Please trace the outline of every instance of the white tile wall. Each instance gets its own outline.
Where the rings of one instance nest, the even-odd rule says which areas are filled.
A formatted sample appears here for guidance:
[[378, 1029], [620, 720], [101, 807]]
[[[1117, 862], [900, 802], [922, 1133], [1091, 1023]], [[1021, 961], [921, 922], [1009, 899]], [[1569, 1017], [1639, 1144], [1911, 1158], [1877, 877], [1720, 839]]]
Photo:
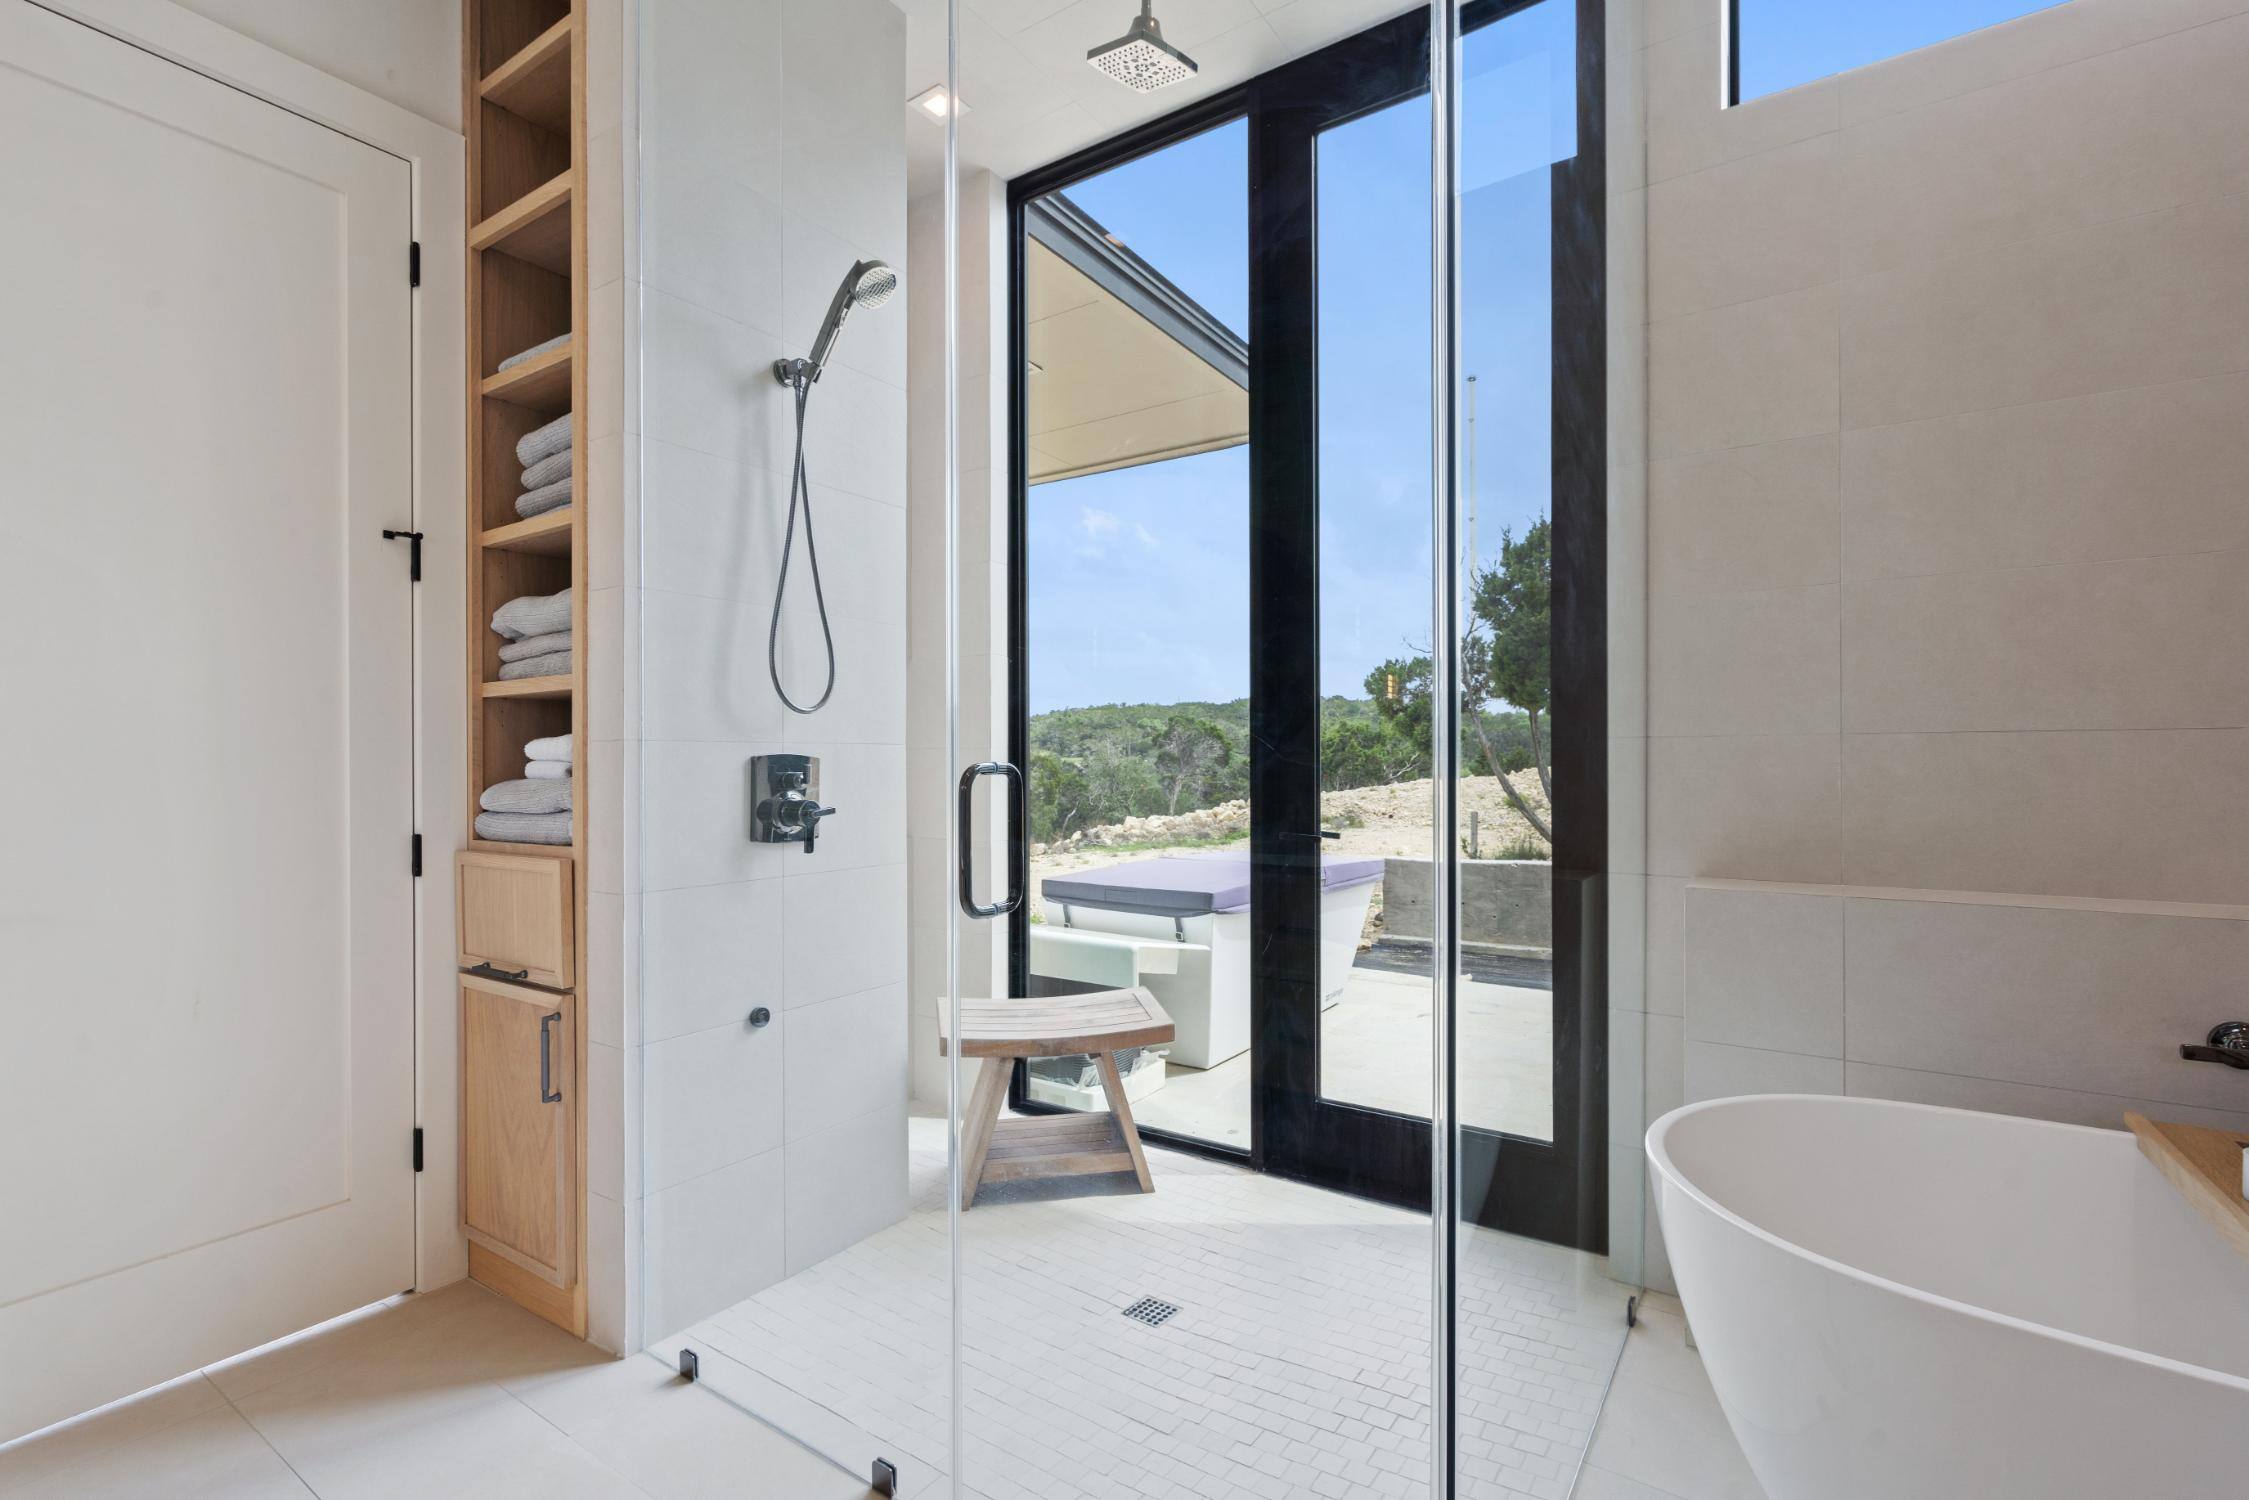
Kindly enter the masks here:
[[[634, 96], [615, 151], [633, 188], [637, 233], [623, 237], [618, 304], [638, 319], [637, 380], [613, 400], [629, 516], [607, 576], [634, 615], [636, 674], [617, 691], [618, 755], [637, 788], [637, 835], [607, 858], [627, 910], [595, 913], [621, 930], [610, 951], [645, 1005], [645, 1046], [618, 1055], [625, 1092], [644, 1082], [645, 1155], [589, 1154], [625, 1225], [645, 1220], [645, 1338], [658, 1338], [781, 1277], [787, 1245], [812, 1258], [905, 1212], [903, 1147], [861, 1122], [906, 1106], [907, 334], [912, 295], [854, 315], [808, 408], [807, 466], [838, 673], [833, 698], [809, 719], [787, 712], [768, 682], [767, 643], [794, 447], [794, 404], [769, 373], [775, 358], [805, 354], [839, 278], [857, 258], [906, 266], [904, 20], [889, 0], [636, 0], [621, 24], [621, 89]], [[749, 758], [780, 750], [821, 757], [821, 799], [839, 808], [814, 853], [747, 843]], [[817, 696], [827, 670], [800, 522], [778, 653], [784, 681], [800, 701]], [[789, 1183], [824, 1174], [856, 1185], [849, 1215]], [[745, 1019], [760, 1004], [774, 1013], [763, 1029]]]
[[[1642, 985], [1645, 1108], [1744, 1087], [1841, 1088], [2110, 1124], [2135, 1099], [2184, 1115], [2223, 1107], [2174, 1046], [2223, 1017], [2249, 881], [2249, 682], [2234, 658], [2249, 541], [2240, 483], [2249, 455], [2249, 237], [2249, 0], [2076, 0], [1850, 73], [1722, 110], [1717, 0], [1647, 0], [1612, 13], [1611, 124], [1611, 318], [1645, 325], [1645, 369], [1629, 365], [1633, 334], [1612, 329], [1612, 494], [1645, 504], [1644, 530], [1612, 522], [1611, 595], [1645, 572], [1645, 598], [1612, 598], [1612, 703], [1646, 703], [1645, 789], [1619, 789], [1612, 816], [1646, 820]], [[1650, 1278], [1667, 1275], [1653, 1224], [1641, 1249]]]

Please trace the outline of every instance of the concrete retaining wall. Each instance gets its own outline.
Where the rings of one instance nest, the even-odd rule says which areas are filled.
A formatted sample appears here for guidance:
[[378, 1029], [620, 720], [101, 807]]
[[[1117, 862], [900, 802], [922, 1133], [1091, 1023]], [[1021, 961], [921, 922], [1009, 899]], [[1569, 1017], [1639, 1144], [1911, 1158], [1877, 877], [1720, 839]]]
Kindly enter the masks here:
[[[1551, 864], [1544, 861], [1462, 861], [1459, 866], [1463, 944], [1550, 950], [1552, 943], [1551, 904]], [[1430, 863], [1424, 860], [1387, 859], [1383, 892], [1383, 926], [1389, 936], [1425, 940], [1430, 939]]]

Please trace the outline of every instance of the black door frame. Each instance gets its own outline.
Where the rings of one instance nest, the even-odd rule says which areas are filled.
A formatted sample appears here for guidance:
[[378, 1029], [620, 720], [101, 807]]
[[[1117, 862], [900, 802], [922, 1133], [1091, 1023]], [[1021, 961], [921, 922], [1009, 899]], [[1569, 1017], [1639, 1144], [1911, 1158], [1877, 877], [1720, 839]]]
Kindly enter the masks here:
[[[1427, 91], [1428, 13], [1417, 9], [1009, 183], [1010, 759], [1027, 766], [1027, 420], [1023, 357], [1025, 205], [1033, 199], [1236, 118], [1248, 118], [1250, 135], [1251, 716], [1251, 768], [1252, 947], [1269, 959], [1252, 986], [1252, 1145], [1248, 1152], [1146, 1128], [1167, 1145], [1425, 1211], [1431, 1206], [1429, 1122], [1319, 1096], [1318, 634], [1316, 304], [1312, 143], [1318, 131]], [[1604, 0], [1577, 0], [1577, 154], [1552, 168], [1553, 721], [1554, 845], [1554, 1140], [1543, 1141], [1463, 1127], [1458, 1136], [1459, 1213], [1467, 1221], [1594, 1251], [1607, 1248], [1605, 869], [1607, 855]], [[1011, 917], [1010, 975], [1015, 994], [1028, 992], [1028, 913]], [[1466, 33], [1539, 0], [1473, 0], [1461, 10]], [[1028, 879], [1028, 830], [1012, 828], [1008, 861], [1017, 889]], [[1038, 1113], [1018, 1068], [1010, 1105]]]

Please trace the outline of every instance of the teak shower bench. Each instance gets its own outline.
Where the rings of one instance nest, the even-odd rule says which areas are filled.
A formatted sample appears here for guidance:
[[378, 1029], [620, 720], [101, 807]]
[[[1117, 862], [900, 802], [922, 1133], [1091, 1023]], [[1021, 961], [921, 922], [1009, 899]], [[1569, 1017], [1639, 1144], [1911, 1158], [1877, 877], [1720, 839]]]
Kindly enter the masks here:
[[[1170, 1042], [1176, 1031], [1170, 1016], [1146, 989], [1136, 987], [1069, 995], [1016, 998], [962, 998], [960, 1056], [983, 1059], [963, 1120], [962, 1208], [972, 1205], [981, 1184], [1040, 1177], [1133, 1172], [1142, 1192], [1153, 1191], [1153, 1182], [1114, 1055], [1119, 1050]], [[1111, 1113], [999, 1119], [1016, 1059], [1093, 1055]], [[940, 1053], [949, 1052], [949, 1018], [939, 1005]]]

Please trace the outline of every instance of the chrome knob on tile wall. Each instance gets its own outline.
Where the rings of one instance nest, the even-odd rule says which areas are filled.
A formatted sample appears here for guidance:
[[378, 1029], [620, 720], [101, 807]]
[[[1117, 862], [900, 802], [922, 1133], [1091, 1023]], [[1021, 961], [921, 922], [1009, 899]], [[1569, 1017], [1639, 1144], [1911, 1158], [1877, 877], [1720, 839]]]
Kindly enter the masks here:
[[2249, 1069], [2249, 1022], [2234, 1021], [2220, 1024], [2212, 1029], [2203, 1044], [2181, 1044], [2180, 1055], [2185, 1060], [2216, 1062], [2238, 1069]]

